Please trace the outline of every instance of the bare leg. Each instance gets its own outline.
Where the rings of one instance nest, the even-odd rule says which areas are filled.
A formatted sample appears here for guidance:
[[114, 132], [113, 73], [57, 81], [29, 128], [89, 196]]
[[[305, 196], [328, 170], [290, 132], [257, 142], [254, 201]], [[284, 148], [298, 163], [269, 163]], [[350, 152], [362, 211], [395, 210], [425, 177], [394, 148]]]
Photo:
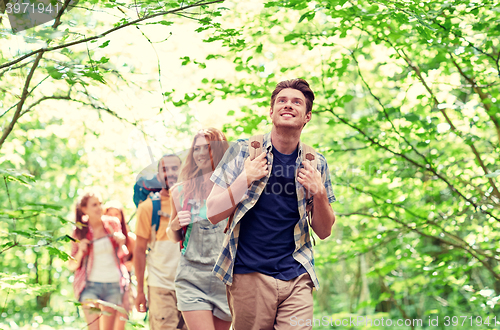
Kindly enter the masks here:
[[93, 311], [90, 310], [90, 306], [86, 305], [83, 305], [83, 309], [85, 316], [86, 321], [88, 326], [88, 330], [98, 330], [100, 329], [99, 324], [99, 319], [102, 315], [100, 313]]
[[125, 325], [127, 321], [127, 316], [123, 314], [117, 312], [114, 325], [114, 330], [123, 330], [125, 329]]
[[225, 321], [213, 316], [213, 321], [215, 329], [216, 330], [229, 330], [229, 329], [231, 325], [231, 321]]
[[100, 321], [102, 329], [108, 330], [109, 329], [113, 329], [117, 312], [115, 309], [109, 307], [101, 306], [101, 311], [105, 312], [101, 317]]
[[185, 322], [189, 330], [215, 330], [213, 319], [212, 311], [206, 310], [200, 310], [198, 311], [194, 311], [182, 312]]
[[[117, 312], [116, 316], [113, 330], [124, 330], [125, 328], [126, 320], [128, 319], [127, 315], [122, 314], [118, 312]], [[130, 288], [124, 292], [122, 300], [122, 305], [125, 309], [126, 311], [130, 313], [131, 312], [129, 300], [130, 298]]]

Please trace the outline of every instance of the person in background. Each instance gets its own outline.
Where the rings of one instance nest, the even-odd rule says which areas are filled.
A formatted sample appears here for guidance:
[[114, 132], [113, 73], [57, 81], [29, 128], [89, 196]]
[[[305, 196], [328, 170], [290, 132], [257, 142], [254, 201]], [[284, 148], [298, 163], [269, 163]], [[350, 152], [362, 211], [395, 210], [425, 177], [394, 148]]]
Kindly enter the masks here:
[[218, 164], [228, 147], [228, 143], [223, 133], [214, 128], [201, 129], [195, 136], [184, 166], [181, 171], [181, 182], [171, 189], [171, 219], [167, 231], [169, 238], [175, 242], [182, 242], [180, 259], [175, 280], [175, 286], [178, 302], [178, 308], [182, 313], [189, 330], [228, 330], [231, 324], [231, 317], [227, 301], [225, 285], [211, 272], [224, 239], [224, 233], [225, 221], [213, 226], [207, 218], [206, 199], [214, 184], [210, 180], [210, 175]]
[[[133, 264], [133, 252], [135, 248], [136, 235], [130, 231], [128, 224], [125, 220], [125, 218], [122, 204], [119, 201], [113, 200], [107, 202], [104, 207], [106, 215], [118, 218], [120, 221], [122, 232], [126, 239], [125, 244], [126, 250], [122, 259], [127, 269], [130, 278], [132, 278]], [[132, 307], [134, 303], [135, 294], [132, 290], [132, 285], [129, 285], [123, 296], [123, 306], [128, 313], [132, 312]], [[118, 314], [115, 320], [115, 325], [114, 330], [124, 330], [127, 316], [122, 314]]]
[[[157, 214], [153, 214], [154, 204], [152, 198], [147, 198], [139, 204], [137, 211], [136, 233], [137, 237], [134, 259], [135, 272], [137, 280], [137, 296], [134, 303], [138, 312], [145, 313], [149, 306], [149, 314], [150, 330], [166, 330], [182, 328], [183, 324], [181, 313], [177, 309], [177, 299], [175, 293], [174, 280], [180, 253], [178, 244], [172, 242], [168, 239], [166, 231], [171, 215], [169, 188], [176, 183], [181, 164], [180, 158], [175, 155], [164, 155], [159, 162], [158, 177], [161, 181], [163, 187], [159, 194], [161, 205]], [[148, 275], [148, 293], [147, 301], [144, 291], [144, 275], [147, 262]], [[157, 226], [153, 221], [153, 217], [159, 222]]]
[[[165, 175], [170, 176], [169, 181], [173, 182], [173, 185], [177, 180], [177, 176], [174, 172], [164, 173], [158, 167], [155, 175], [148, 175], [150, 168], [154, 164], [151, 164], [145, 168], [138, 174], [134, 188], [133, 201], [137, 208], [140, 203], [156, 193], [161, 191], [164, 185], [165, 178], [161, 176]], [[165, 154], [162, 158], [163, 158], [168, 156], [172, 154]]]
[[[122, 259], [124, 255], [123, 247], [127, 237], [123, 234], [120, 222], [117, 218], [103, 215], [100, 198], [94, 193], [86, 193], [76, 207], [76, 228], [73, 233], [75, 240], [72, 244], [71, 254], [73, 258], [69, 262], [69, 269], [75, 272], [73, 284], [75, 296], [82, 304], [89, 330], [113, 329], [117, 312], [115, 308], [98, 304], [95, 300], [101, 300], [118, 306], [122, 305], [123, 293], [128, 285], [129, 280], [128, 273]], [[104, 313], [91, 312], [91, 307], [99, 307]]]

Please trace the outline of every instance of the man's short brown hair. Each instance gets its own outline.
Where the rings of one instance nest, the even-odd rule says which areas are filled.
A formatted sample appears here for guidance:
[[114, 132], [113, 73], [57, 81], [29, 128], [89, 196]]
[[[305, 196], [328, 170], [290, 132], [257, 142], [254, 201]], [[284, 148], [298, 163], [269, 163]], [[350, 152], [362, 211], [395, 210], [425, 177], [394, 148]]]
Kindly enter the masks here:
[[271, 108], [273, 108], [275, 100], [280, 91], [287, 88], [295, 89], [301, 91], [305, 97], [306, 101], [306, 113], [312, 111], [313, 102], [315, 97], [314, 98], [314, 94], [306, 80], [299, 78], [294, 79], [282, 81], [278, 83], [272, 94], [271, 101]]

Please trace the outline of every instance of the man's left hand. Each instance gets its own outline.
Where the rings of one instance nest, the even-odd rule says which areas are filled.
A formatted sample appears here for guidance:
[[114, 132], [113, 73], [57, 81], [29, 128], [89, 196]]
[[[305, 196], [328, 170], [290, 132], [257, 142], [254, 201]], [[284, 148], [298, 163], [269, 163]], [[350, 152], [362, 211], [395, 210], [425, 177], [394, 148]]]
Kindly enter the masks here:
[[300, 169], [298, 175], [297, 180], [300, 184], [304, 186], [308, 194], [307, 198], [309, 198], [320, 192], [323, 189], [325, 189], [322, 182], [321, 173], [316, 169], [312, 167], [309, 161], [303, 161], [302, 163], [304, 167]]

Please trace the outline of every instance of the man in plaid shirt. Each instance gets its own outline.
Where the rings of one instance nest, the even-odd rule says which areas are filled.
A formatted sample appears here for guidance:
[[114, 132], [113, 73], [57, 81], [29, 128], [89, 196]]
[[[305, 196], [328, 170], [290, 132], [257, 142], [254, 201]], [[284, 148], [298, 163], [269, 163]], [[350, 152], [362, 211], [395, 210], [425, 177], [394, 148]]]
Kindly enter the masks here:
[[214, 267], [214, 273], [225, 283], [229, 306], [233, 317], [234, 330], [261, 329], [292, 329], [303, 328], [310, 329], [313, 316], [312, 289], [319, 286], [314, 267], [314, 261], [306, 209], [312, 208], [312, 217], [310, 225], [320, 239], [327, 238], [336, 219], [330, 204], [335, 201], [326, 160], [322, 155], [316, 154], [318, 168], [313, 168], [303, 155], [305, 149], [300, 141], [301, 130], [311, 118], [314, 93], [304, 79], [295, 79], [280, 82], [272, 93], [270, 114], [273, 124], [272, 131], [263, 137], [262, 153], [251, 161], [247, 140], [240, 140], [228, 149], [211, 178], [215, 184], [207, 202], [209, 220], [215, 224], [233, 215], [233, 219], [217, 262]]

